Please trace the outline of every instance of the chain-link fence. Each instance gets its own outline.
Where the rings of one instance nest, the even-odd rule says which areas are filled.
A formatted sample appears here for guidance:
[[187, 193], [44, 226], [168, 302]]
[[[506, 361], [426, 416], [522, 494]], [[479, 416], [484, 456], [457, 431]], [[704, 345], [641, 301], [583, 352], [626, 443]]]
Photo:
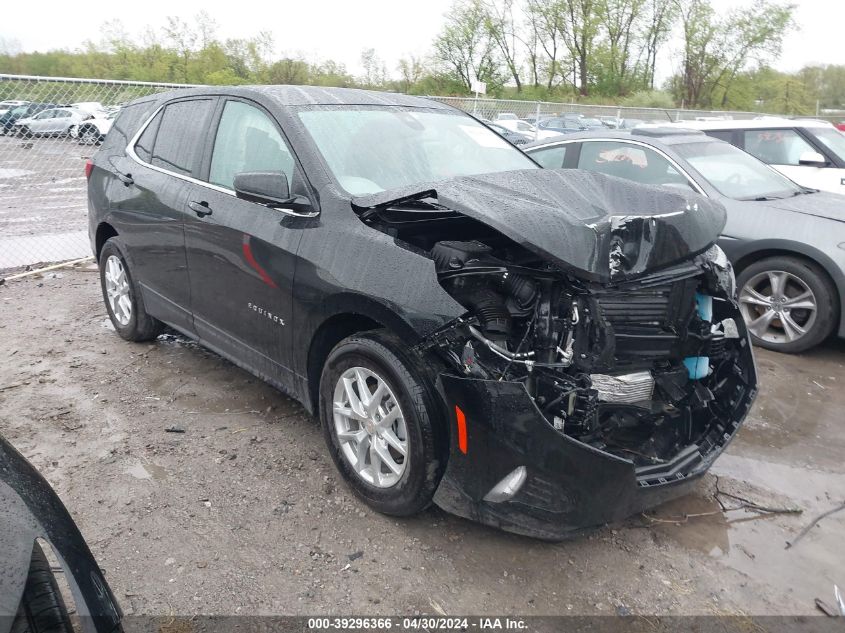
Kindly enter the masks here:
[[709, 111], [672, 108], [656, 108], [579, 104], [481, 98], [439, 97], [431, 97], [482, 118], [492, 121], [514, 119], [518, 119], [533, 123], [544, 118], [561, 117], [573, 118], [578, 117], [597, 119], [607, 127], [632, 127], [639, 123], [653, 123], [689, 120], [716, 119], [749, 119], [763, 115], [758, 112], [728, 111]]
[[[91, 254], [87, 234], [87, 212], [85, 162], [95, 151], [122, 105], [138, 97], [187, 85], [9, 75], [0, 75], [0, 271], [84, 257]], [[710, 112], [674, 109], [638, 108], [488, 99], [431, 97], [491, 121], [517, 119], [532, 123], [551, 116], [577, 115], [597, 119], [607, 126], [631, 127], [639, 122], [675, 121], [707, 117], [751, 118], [760, 114], [745, 112]]]
[[87, 233], [87, 206], [85, 165], [110, 127], [115, 115], [123, 104], [141, 96], [184, 86], [167, 84], [4, 75], [0, 74], [0, 271], [85, 257], [91, 254]]

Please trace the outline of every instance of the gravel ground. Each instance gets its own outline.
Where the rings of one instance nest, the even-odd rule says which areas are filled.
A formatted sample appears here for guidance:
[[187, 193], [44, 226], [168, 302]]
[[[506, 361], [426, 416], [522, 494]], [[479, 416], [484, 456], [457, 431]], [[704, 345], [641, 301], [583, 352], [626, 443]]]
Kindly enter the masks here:
[[[743, 430], [692, 495], [617, 525], [607, 526], [577, 540], [551, 544], [502, 533], [447, 515], [435, 507], [411, 519], [397, 520], [374, 513], [357, 501], [335, 473], [316, 423], [298, 404], [222, 359], [177, 336], [165, 335], [153, 344], [129, 344], [118, 338], [107, 322], [95, 271], [89, 267], [61, 271], [0, 285], [0, 432], [45, 474], [79, 525], [127, 614], [410, 614], [417, 612], [460, 614], [814, 614], [816, 596], [831, 604], [834, 581], [845, 586], [845, 512], [826, 518], [791, 550], [783, 546], [817, 515], [843, 501], [845, 486], [845, 434], [841, 414], [845, 400], [842, 342], [802, 356], [757, 352], [762, 392]], [[713, 495], [717, 488], [765, 506], [802, 508], [803, 514], [763, 515], [745, 510], [723, 512]], [[741, 503], [721, 494], [724, 505]], [[175, 425], [185, 433], [166, 432]]]

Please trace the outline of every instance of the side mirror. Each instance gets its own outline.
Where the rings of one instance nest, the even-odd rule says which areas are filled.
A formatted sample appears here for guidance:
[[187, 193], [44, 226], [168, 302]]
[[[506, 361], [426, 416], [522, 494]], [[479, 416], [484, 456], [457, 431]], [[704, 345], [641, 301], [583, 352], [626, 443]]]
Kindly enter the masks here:
[[250, 201], [272, 206], [288, 204], [292, 202], [286, 174], [280, 171], [264, 171], [260, 172], [244, 172], [236, 174], [234, 178], [234, 187], [237, 197]]
[[799, 164], [804, 166], [827, 167], [827, 161], [821, 153], [813, 151], [805, 151], [799, 157]]

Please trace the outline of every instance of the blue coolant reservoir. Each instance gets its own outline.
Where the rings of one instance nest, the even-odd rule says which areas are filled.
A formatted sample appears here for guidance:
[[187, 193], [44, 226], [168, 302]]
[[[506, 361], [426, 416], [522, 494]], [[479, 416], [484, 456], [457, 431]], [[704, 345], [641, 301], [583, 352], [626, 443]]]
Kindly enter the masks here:
[[[709, 372], [709, 357], [702, 356], [700, 357], [689, 357], [684, 359], [684, 364], [688, 370], [689, 376], [691, 380], [697, 380], [706, 377]], [[712, 322], [713, 306], [713, 302], [712, 297], [697, 292], [695, 297], [696, 307], [699, 316], [704, 322]]]

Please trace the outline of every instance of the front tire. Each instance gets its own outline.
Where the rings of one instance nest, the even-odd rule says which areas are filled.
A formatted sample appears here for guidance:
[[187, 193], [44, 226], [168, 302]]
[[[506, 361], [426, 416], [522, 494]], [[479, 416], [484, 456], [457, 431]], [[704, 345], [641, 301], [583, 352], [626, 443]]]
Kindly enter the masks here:
[[140, 289], [132, 275], [121, 245], [114, 237], [106, 242], [101, 251], [99, 263], [101, 286], [106, 307], [111, 321], [117, 333], [126, 340], [136, 342], [148, 341], [155, 338], [161, 333], [163, 326], [161, 322], [147, 314]]
[[330, 354], [324, 366], [320, 383], [320, 416], [324, 437], [335, 465], [354, 493], [374, 509], [387, 515], [406, 516], [420, 512], [430, 504], [445, 467], [446, 441], [441, 404], [424, 360], [399, 339], [385, 330], [377, 330], [348, 337], [339, 343]]
[[754, 345], [785, 353], [796, 353], [805, 351], [819, 344], [831, 334], [837, 322], [838, 307], [836, 290], [831, 281], [815, 264], [795, 257], [773, 257], [756, 262], [742, 270], [737, 279], [740, 308], [749, 330]]

